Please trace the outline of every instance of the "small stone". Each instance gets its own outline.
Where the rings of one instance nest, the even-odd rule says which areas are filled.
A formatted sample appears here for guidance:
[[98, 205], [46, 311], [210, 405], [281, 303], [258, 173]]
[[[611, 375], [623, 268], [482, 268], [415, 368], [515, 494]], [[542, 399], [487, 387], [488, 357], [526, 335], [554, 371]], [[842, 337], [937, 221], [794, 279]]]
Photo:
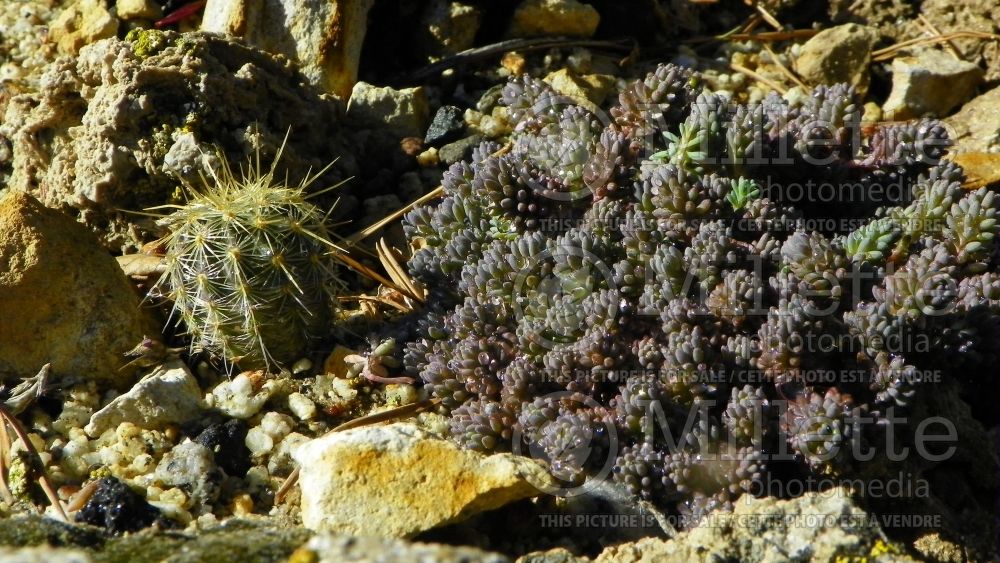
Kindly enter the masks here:
[[465, 138], [446, 145], [440, 148], [438, 152], [438, 156], [441, 162], [450, 165], [467, 158], [471, 155], [472, 150], [482, 142], [484, 136], [475, 134]]
[[287, 415], [276, 412], [268, 412], [263, 417], [260, 424], [261, 429], [276, 441], [280, 441], [285, 436], [291, 432], [294, 426], [294, 420]]
[[45, 207], [31, 195], [9, 189], [0, 199], [0, 307], [0, 379], [33, 377], [45, 363], [51, 364], [52, 381], [67, 375], [127, 388], [134, 380], [134, 368], [122, 369], [126, 362], [123, 354], [158, 327], [148, 319], [140, 306], [138, 297], [116, 261], [98, 242], [92, 232], [60, 212]]
[[423, 87], [408, 88], [399, 90], [388, 87], [378, 87], [365, 82], [358, 82], [353, 88], [348, 105], [347, 115], [362, 124], [369, 126], [385, 125], [395, 134], [401, 137], [419, 137], [426, 131], [429, 113], [428, 103]]
[[1000, 153], [982, 153], [967, 152], [954, 155], [949, 155], [948, 158], [962, 167], [965, 177], [962, 187], [971, 190], [1000, 184]]
[[274, 439], [262, 429], [258, 426], [249, 430], [245, 439], [245, 445], [254, 456], [259, 456], [270, 452], [274, 446]]
[[252, 1], [210, 0], [206, 4], [200, 30], [239, 37], [250, 44], [266, 51], [282, 54], [299, 62], [303, 72], [312, 84], [346, 100], [356, 82], [361, 52], [367, 29], [367, 17], [374, 0], [277, 0]]
[[846, 24], [821, 31], [804, 44], [799, 55], [794, 64], [796, 72], [807, 82], [814, 85], [830, 85], [841, 82], [846, 82], [856, 87], [861, 94], [867, 91], [869, 80], [868, 68], [871, 58], [871, 50], [878, 38], [877, 32], [870, 28], [855, 24]]
[[463, 112], [460, 108], [448, 105], [444, 105], [439, 108], [431, 122], [424, 137], [425, 145], [437, 147], [456, 140], [460, 138], [465, 128], [465, 124], [463, 118]]
[[501, 59], [501, 66], [514, 76], [519, 76], [523, 74], [526, 61], [523, 55], [516, 52], [506, 52]]
[[896, 120], [904, 120], [927, 116], [943, 117], [958, 105], [968, 99], [983, 78], [983, 70], [975, 64], [957, 59], [951, 55], [937, 49], [925, 49], [915, 56], [894, 58], [892, 66], [893, 81], [891, 93], [883, 106], [884, 113], [890, 118]]
[[191, 420], [199, 416], [205, 408], [201, 392], [195, 379], [183, 362], [175, 360], [163, 364], [139, 382], [128, 392], [115, 398], [112, 402], [94, 414], [85, 428], [86, 433], [93, 437], [99, 436], [106, 430], [117, 427], [123, 422], [131, 422], [142, 428], [151, 429], [160, 429], [169, 424], [180, 424]]
[[951, 137], [956, 144], [948, 151], [952, 153], [973, 152], [1000, 152], [1000, 87], [996, 87], [962, 105], [959, 111], [944, 120], [946, 124], [950, 127]]
[[56, 18], [49, 31], [49, 37], [57, 46], [60, 52], [68, 54], [76, 54], [83, 46], [101, 39], [115, 36], [119, 26], [119, 21], [108, 9], [102, 0], [77, 0], [65, 8]]
[[212, 451], [217, 465], [230, 476], [244, 477], [251, 466], [250, 452], [245, 443], [248, 430], [247, 424], [243, 420], [231, 419], [225, 423], [211, 425], [200, 433], [194, 440]]
[[482, 18], [482, 12], [475, 6], [460, 2], [450, 2], [446, 0], [432, 0], [424, 9], [420, 22], [420, 46], [424, 52], [434, 58], [451, 55], [472, 47]]
[[502, 105], [501, 102], [504, 84], [497, 84], [485, 91], [476, 104], [476, 108], [480, 113], [491, 114], [494, 108]]
[[[318, 563], [337, 563], [353, 561], [377, 561], [387, 563], [417, 561], [423, 562], [442, 561], [450, 561], [468, 563], [509, 563], [510, 559], [502, 554], [487, 552], [473, 547], [423, 543], [416, 543], [384, 538], [351, 536], [347, 534], [321, 534], [313, 537], [302, 550], [311, 555], [302, 555], [302, 562], [308, 561]], [[311, 556], [315, 559], [305, 559]]]
[[400, 148], [405, 155], [412, 157], [416, 157], [423, 149], [424, 142], [421, 138], [415, 137], [406, 137], [400, 140]]
[[600, 105], [614, 88], [615, 77], [600, 75], [579, 76], [568, 69], [561, 69], [546, 76], [544, 80], [558, 92], [577, 101], [586, 100], [595, 105]]
[[316, 416], [317, 410], [315, 403], [304, 394], [296, 392], [288, 396], [288, 406], [292, 413], [300, 420], [305, 421], [310, 420]]
[[397, 423], [386, 426], [366, 427], [329, 434], [299, 446], [292, 454], [299, 465], [303, 524], [316, 531], [336, 531], [357, 534], [404, 538], [443, 525], [460, 521], [477, 513], [494, 509], [514, 501], [540, 494], [536, 484], [551, 483], [547, 471], [530, 459], [506, 454], [487, 456], [461, 448], [449, 441], [435, 438], [411, 424]]
[[438, 148], [431, 147], [417, 156], [417, 162], [419, 166], [423, 168], [436, 167], [439, 162]]
[[161, 6], [153, 0], [117, 0], [116, 5], [116, 11], [119, 18], [126, 21], [136, 19], [155, 20], [163, 17], [163, 10]]
[[[207, 507], [218, 498], [222, 476], [216, 464], [213, 452], [203, 445], [194, 441], [185, 441], [166, 453], [160, 461], [154, 473], [154, 477], [159, 483], [171, 487], [178, 487], [188, 492], [191, 500]], [[161, 501], [165, 500], [161, 494]]]
[[593, 6], [574, 0], [524, 0], [515, 10], [510, 35], [516, 37], [546, 36], [550, 35], [580, 37], [592, 37], [600, 21], [600, 15]]
[[120, 534], [126, 532], [134, 532], [150, 526], [160, 517], [160, 512], [142, 497], [116, 478], [108, 477], [100, 480], [96, 490], [84, 506], [76, 515], [76, 521], [100, 527], [113, 534]]
[[273, 449], [268, 460], [268, 470], [271, 475], [286, 475], [292, 472], [295, 468], [292, 456], [292, 452], [301, 445], [309, 441], [310, 438], [297, 432], [293, 432], [284, 437]]
[[210, 394], [206, 396], [206, 402], [212, 407], [232, 418], [246, 419], [256, 414], [278, 389], [277, 381], [271, 380], [264, 383], [257, 391], [253, 381], [245, 371], [229, 381], [224, 381], [214, 388]]

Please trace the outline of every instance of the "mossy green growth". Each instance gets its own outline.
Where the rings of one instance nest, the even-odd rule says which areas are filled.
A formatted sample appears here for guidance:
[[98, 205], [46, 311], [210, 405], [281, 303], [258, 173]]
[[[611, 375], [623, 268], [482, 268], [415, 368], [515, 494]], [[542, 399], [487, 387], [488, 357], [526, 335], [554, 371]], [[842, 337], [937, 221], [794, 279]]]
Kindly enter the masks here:
[[141, 59], [145, 59], [160, 52], [169, 45], [169, 40], [166, 34], [160, 30], [152, 29], [143, 29], [137, 28], [130, 31], [126, 34], [125, 40], [132, 44], [133, 52]]

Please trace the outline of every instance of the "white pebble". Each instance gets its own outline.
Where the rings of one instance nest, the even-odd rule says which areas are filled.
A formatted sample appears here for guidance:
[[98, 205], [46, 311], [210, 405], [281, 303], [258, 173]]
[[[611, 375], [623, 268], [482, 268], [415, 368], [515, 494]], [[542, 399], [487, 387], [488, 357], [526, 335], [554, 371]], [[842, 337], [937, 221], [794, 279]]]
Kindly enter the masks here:
[[263, 417], [260, 424], [262, 431], [272, 437], [275, 441], [279, 441], [291, 432], [294, 426], [294, 421], [290, 416], [276, 412], [268, 412]]
[[274, 446], [274, 442], [273, 438], [258, 426], [249, 430], [245, 439], [245, 444], [253, 455], [262, 455], [271, 451]]
[[309, 420], [315, 417], [317, 411], [315, 403], [304, 394], [296, 392], [288, 396], [288, 406], [292, 413], [299, 419], [304, 421]]

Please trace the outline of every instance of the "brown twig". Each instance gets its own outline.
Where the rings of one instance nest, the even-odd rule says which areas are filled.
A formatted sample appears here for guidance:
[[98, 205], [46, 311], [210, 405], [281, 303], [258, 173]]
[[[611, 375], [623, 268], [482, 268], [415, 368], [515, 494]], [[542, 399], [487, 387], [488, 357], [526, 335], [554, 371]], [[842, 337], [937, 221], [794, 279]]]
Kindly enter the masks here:
[[[938, 28], [923, 14], [918, 14], [918, 21], [931, 32], [935, 36], [941, 37], [942, 34]], [[956, 59], [962, 60], [963, 57], [959, 50], [952, 40], [945, 40], [945, 46]]]
[[705, 36], [693, 37], [682, 42], [684, 43], [701, 43], [717, 41], [751, 41], [773, 42], [809, 38], [817, 34], [820, 30], [806, 29], [794, 30], [754, 33], [732, 33], [715, 36]]
[[894, 57], [898, 51], [910, 47], [921, 45], [934, 44], [960, 38], [974, 38], [992, 40], [1000, 40], [1000, 35], [983, 32], [969, 31], [959, 31], [928, 38], [924, 37], [907, 40], [895, 44], [872, 52], [872, 62], [879, 62], [888, 60]]
[[65, 509], [70, 512], [75, 512], [82, 509], [93, 495], [100, 483], [100, 481], [96, 479], [91, 481], [81, 488], [69, 501]]
[[375, 223], [348, 237], [344, 241], [349, 247], [354, 245], [375, 233], [389, 223], [398, 219], [415, 207], [433, 200], [443, 195], [444, 191], [443, 185], [438, 187], [383, 218]]
[[13, 504], [15, 500], [9, 488], [7, 480], [7, 471], [6, 462], [8, 453], [11, 449], [11, 443], [4, 423], [0, 422], [0, 492], [3, 496], [5, 501], [9, 504]]
[[754, 71], [737, 64], [731, 62], [730, 68], [735, 71], [742, 73], [766, 85], [783, 95], [787, 93], [788, 89], [778, 84]]
[[771, 48], [767, 44], [763, 44], [763, 48], [767, 51], [773, 63], [791, 80], [799, 86], [805, 91], [809, 91], [809, 89], [805, 83], [790, 69], [785, 66]]
[[21, 424], [19, 420], [9, 411], [5, 405], [0, 404], [0, 423], [5, 422], [11, 426], [15, 433], [23, 444], [28, 453], [37, 460], [40, 472], [38, 480], [48, 499], [64, 522], [69, 522], [69, 520], [55, 490], [47, 477], [43, 463], [38, 452], [29, 438], [27, 431]]
[[575, 38], [558, 37], [551, 38], [512, 39], [463, 51], [445, 58], [437, 62], [418, 69], [405, 76], [401, 82], [418, 82], [450, 68], [497, 55], [509, 51], [523, 52], [555, 48], [572, 47], [583, 47], [593, 49], [602, 49], [618, 51], [630, 51], [633, 45], [631, 40], [608, 41], [604, 40], [583, 40]]

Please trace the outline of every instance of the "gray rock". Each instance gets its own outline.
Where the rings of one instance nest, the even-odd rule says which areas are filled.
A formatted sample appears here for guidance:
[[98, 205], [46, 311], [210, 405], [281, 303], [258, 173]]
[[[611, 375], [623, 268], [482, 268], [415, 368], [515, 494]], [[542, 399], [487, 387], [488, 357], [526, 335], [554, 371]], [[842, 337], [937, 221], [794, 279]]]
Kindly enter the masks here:
[[164, 455], [154, 471], [154, 479], [166, 487], [182, 487], [196, 504], [209, 509], [220, 493], [221, 472], [215, 463], [213, 451], [198, 442], [186, 441], [176, 446]]
[[424, 138], [425, 145], [438, 147], [451, 142], [459, 138], [465, 129], [465, 125], [463, 117], [463, 110], [454, 106], [446, 105], [440, 107], [434, 116]]
[[[856, 505], [845, 488], [836, 488], [820, 493], [808, 493], [792, 500], [781, 500], [770, 497], [756, 499], [746, 494], [737, 502], [733, 513], [713, 512], [698, 526], [669, 540], [649, 538], [608, 548], [595, 560], [602, 563], [647, 562], [670, 560], [739, 560], [769, 562], [789, 561], [831, 561], [839, 557], [868, 557], [883, 535], [875, 518]], [[895, 557], [883, 554], [881, 560], [908, 561], [908, 557]]]
[[0, 561], [7, 563], [89, 563], [92, 559], [85, 551], [77, 549], [71, 549], [47, 546], [21, 547], [10, 547], [0, 546]]
[[466, 3], [443, 0], [431, 0], [424, 9], [420, 23], [420, 45], [424, 52], [432, 57], [441, 57], [454, 54], [473, 46], [474, 40], [482, 19], [482, 12], [476, 7]]
[[158, 367], [136, 384], [126, 393], [117, 397], [106, 406], [93, 415], [84, 430], [92, 437], [100, 436], [106, 430], [115, 428], [123, 422], [130, 422], [144, 429], [160, 429], [169, 424], [180, 424], [198, 417], [206, 408], [197, 382], [184, 363], [175, 359]]
[[134, 378], [136, 370], [125, 367], [126, 359], [122, 355], [159, 327], [146, 317], [135, 292], [115, 260], [98, 242], [92, 233], [60, 212], [45, 207], [33, 197], [20, 191], [10, 190], [0, 197], [0, 285], [0, 379], [34, 377], [45, 364], [50, 364], [53, 382], [68, 375], [128, 389]]
[[894, 58], [892, 66], [893, 81], [891, 93], [883, 106], [883, 111], [888, 119], [903, 120], [926, 116], [943, 117], [959, 104], [968, 99], [983, 78], [983, 71], [975, 64], [960, 60], [945, 52], [935, 49], [925, 49], [915, 56]]
[[796, 72], [807, 82], [814, 85], [847, 82], [854, 86], [863, 94], [867, 89], [869, 81], [868, 67], [870, 63], [871, 50], [878, 38], [877, 32], [870, 28], [855, 24], [846, 24], [821, 31], [804, 44], [800, 53], [794, 64]]
[[423, 87], [410, 88], [398, 90], [388, 87], [378, 87], [362, 81], [354, 85], [348, 105], [347, 116], [364, 125], [371, 127], [386, 126], [398, 137], [421, 137], [427, 128], [429, 113], [428, 101]]
[[[0, 131], [13, 145], [9, 187], [34, 194], [47, 206], [65, 209], [98, 233], [105, 245], [117, 251], [138, 249], [142, 243], [163, 234], [150, 232], [151, 219], [120, 210], [137, 211], [175, 201], [180, 169], [203, 170], [200, 153], [214, 154], [218, 147], [237, 167], [259, 147], [266, 163], [290, 130], [289, 140], [279, 165], [278, 177], [288, 171], [294, 183], [308, 170], [318, 171], [338, 157], [335, 166], [315, 183], [321, 187], [358, 173], [353, 146], [338, 126], [344, 106], [304, 84], [304, 78], [284, 59], [211, 34], [144, 31], [129, 41], [106, 39], [84, 47], [77, 58], [61, 57], [45, 68], [37, 90], [13, 96], [7, 105]], [[197, 139], [199, 151], [183, 145], [174, 150], [167, 170], [165, 156], [188, 134]]]
[[530, 459], [506, 454], [487, 456], [460, 448], [452, 442], [435, 437], [411, 424], [398, 423], [386, 426], [365, 427], [329, 434], [299, 446], [292, 454], [299, 466], [303, 525], [317, 531], [404, 538], [440, 526], [464, 520], [470, 516], [539, 494], [536, 484], [544, 486], [552, 484], [548, 472]]
[[593, 6], [574, 0], [523, 0], [515, 10], [509, 35], [516, 37], [546, 36], [551, 35], [581, 37], [591, 37], [595, 32], [600, 21], [600, 15]]
[[327, 534], [320, 534], [313, 537], [304, 548], [318, 556], [318, 563], [348, 563], [377, 561], [381, 563], [407, 563], [413, 561], [460, 561], [466, 563], [503, 563], [511, 561], [506, 556], [469, 547], [422, 543], [411, 543], [404, 541], [384, 538]]
[[996, 87], [977, 97], [963, 105], [960, 110], [953, 115], [945, 119], [945, 123], [951, 128], [951, 137], [957, 144], [950, 150], [955, 153], [974, 152], [1000, 152], [1000, 87]]
[[361, 51], [367, 28], [367, 15], [375, 0], [208, 0], [200, 28], [204, 31], [240, 37], [252, 45], [273, 53], [279, 53], [299, 62], [303, 72], [312, 84], [345, 99], [349, 96], [356, 81]]
[[439, 160], [447, 165], [450, 165], [461, 160], [467, 159], [471, 154], [472, 150], [482, 142], [484, 138], [481, 134], [475, 134], [470, 136], [448, 144], [441, 147], [438, 152], [438, 156]]

